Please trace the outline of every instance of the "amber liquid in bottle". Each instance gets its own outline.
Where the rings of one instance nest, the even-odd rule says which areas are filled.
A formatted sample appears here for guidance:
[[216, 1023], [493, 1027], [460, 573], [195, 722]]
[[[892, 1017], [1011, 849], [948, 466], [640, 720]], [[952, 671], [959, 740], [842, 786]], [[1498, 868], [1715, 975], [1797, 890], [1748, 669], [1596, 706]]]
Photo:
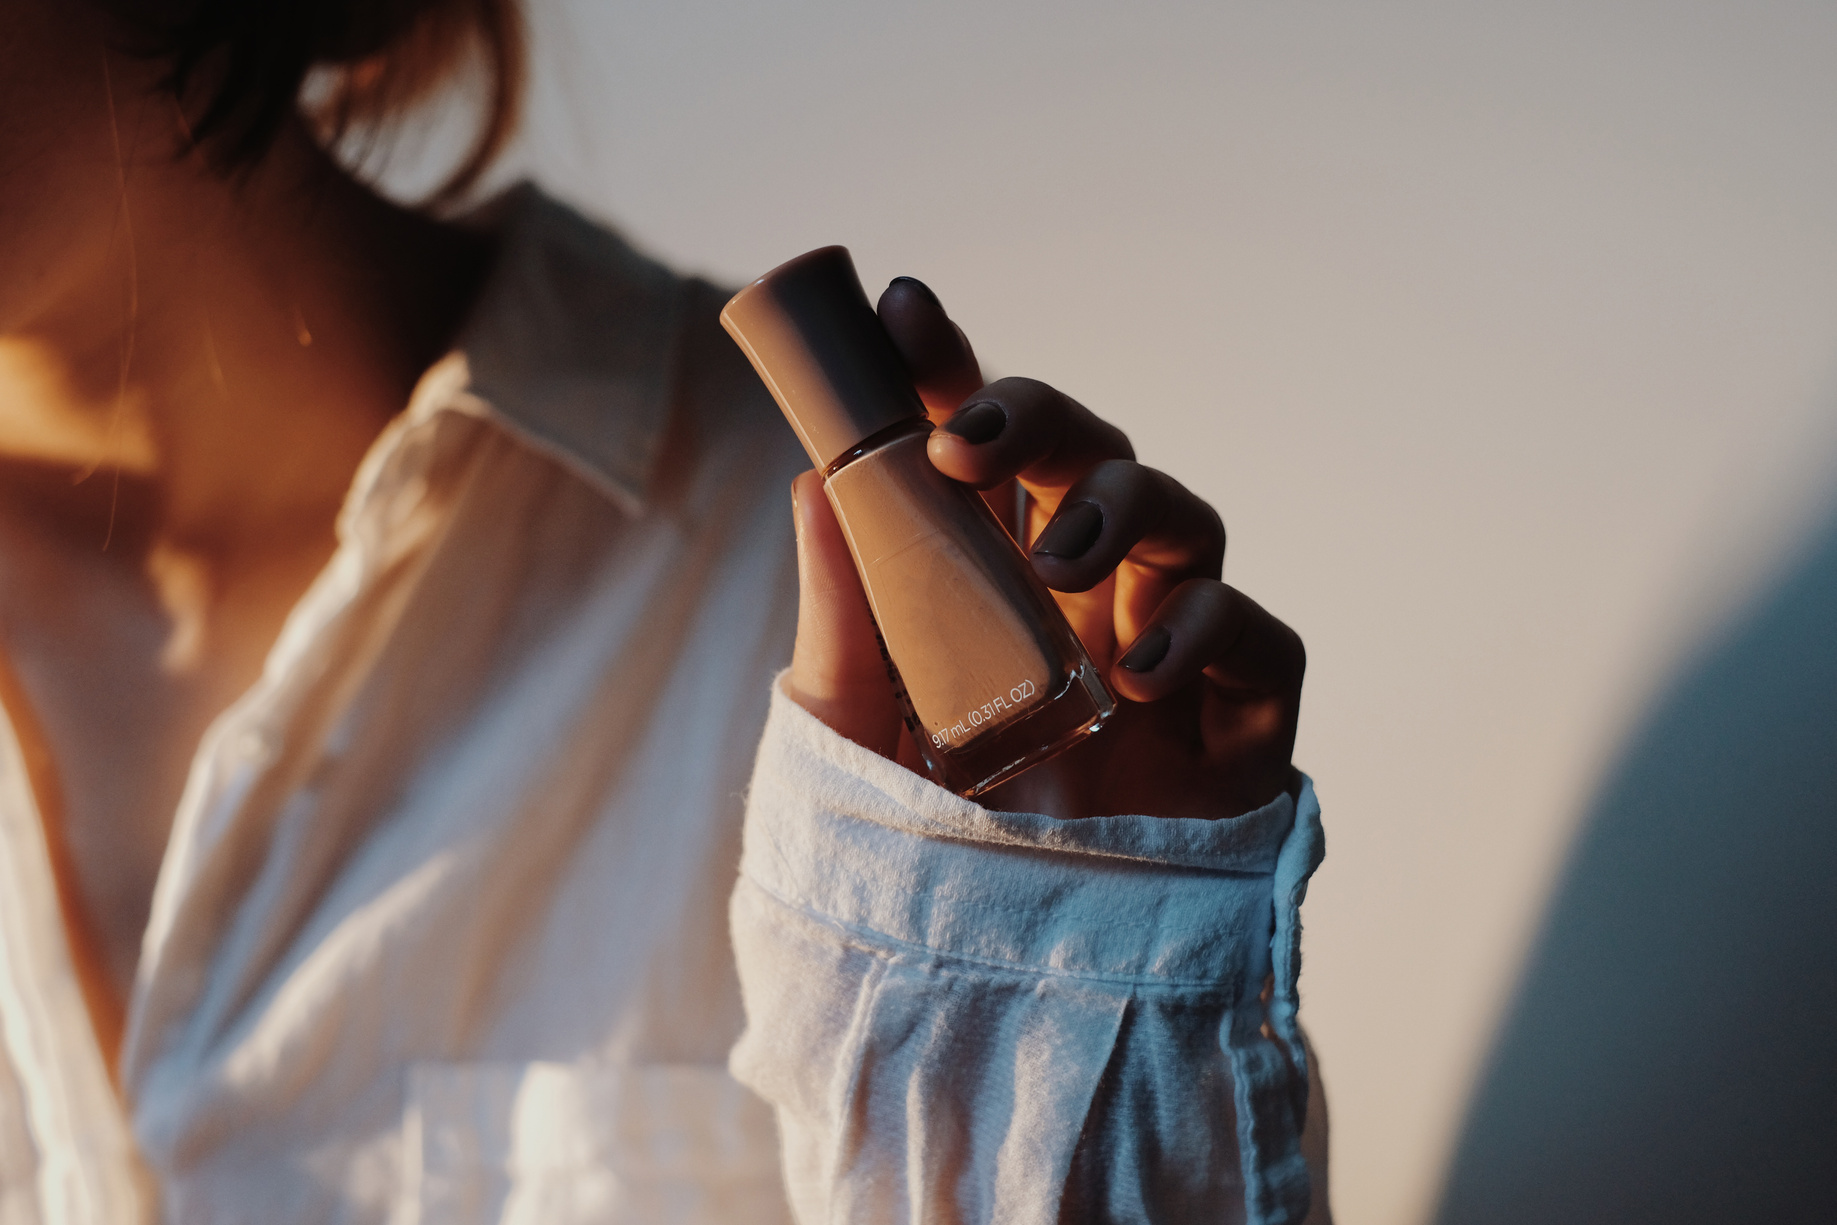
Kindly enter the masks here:
[[968, 797], [981, 793], [1095, 732], [1115, 710], [1115, 701], [1030, 563], [978, 494], [939, 473], [925, 452], [930, 423], [922, 418], [885, 429], [829, 467], [824, 484], [861, 576], [908, 729], [933, 780]]

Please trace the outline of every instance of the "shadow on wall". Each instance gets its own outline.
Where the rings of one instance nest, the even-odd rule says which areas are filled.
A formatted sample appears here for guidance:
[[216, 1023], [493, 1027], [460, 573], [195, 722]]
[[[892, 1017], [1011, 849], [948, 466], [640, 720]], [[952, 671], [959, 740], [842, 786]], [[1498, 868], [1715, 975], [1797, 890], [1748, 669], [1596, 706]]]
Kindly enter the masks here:
[[1656, 705], [1604, 787], [1586, 820], [1470, 1111], [1436, 1221], [1441, 1225], [1619, 1225], [1830, 1221], [1837, 1210], [1837, 522], [1832, 522], [1791, 576], [1682, 675]]

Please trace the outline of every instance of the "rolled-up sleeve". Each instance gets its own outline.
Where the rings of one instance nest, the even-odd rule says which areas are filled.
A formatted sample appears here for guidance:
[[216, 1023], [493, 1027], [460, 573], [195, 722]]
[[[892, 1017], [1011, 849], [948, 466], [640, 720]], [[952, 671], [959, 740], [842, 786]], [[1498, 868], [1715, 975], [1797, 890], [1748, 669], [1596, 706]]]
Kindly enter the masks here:
[[733, 1072], [776, 1108], [791, 1206], [805, 1225], [902, 1221], [1036, 1223], [1134, 1220], [1298, 1225], [1308, 1215], [1309, 1175], [1300, 1147], [1308, 1090], [1307, 1055], [1296, 1024], [1300, 900], [1324, 847], [1311, 783], [1251, 813], [1218, 822], [1130, 816], [1063, 821], [1037, 815], [996, 813], [956, 796], [836, 735], [776, 689], [748, 800], [743, 863], [730, 914], [748, 1024], [730, 1059]]

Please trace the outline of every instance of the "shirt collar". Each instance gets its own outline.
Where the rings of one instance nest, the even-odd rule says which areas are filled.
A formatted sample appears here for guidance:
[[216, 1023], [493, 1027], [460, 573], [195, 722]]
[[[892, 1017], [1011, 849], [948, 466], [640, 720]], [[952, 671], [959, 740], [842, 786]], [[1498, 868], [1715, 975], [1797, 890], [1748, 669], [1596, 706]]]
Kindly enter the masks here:
[[474, 215], [498, 231], [501, 245], [493, 268], [454, 346], [466, 357], [472, 393], [487, 404], [492, 417], [524, 440], [557, 459], [633, 514], [642, 510], [669, 417], [679, 337], [689, 296], [689, 283], [530, 184], [522, 182]]

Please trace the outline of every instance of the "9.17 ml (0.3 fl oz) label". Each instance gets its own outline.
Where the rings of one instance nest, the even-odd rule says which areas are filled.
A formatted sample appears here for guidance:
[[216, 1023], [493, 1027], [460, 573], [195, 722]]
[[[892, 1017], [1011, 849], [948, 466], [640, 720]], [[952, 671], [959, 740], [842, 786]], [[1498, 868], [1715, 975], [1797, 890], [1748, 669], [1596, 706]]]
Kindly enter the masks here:
[[970, 709], [956, 724], [931, 732], [931, 741], [935, 747], [947, 747], [973, 735], [982, 728], [1020, 711], [1037, 694], [1037, 688], [1033, 681], [1024, 679], [1005, 694], [1000, 694], [978, 707]]

